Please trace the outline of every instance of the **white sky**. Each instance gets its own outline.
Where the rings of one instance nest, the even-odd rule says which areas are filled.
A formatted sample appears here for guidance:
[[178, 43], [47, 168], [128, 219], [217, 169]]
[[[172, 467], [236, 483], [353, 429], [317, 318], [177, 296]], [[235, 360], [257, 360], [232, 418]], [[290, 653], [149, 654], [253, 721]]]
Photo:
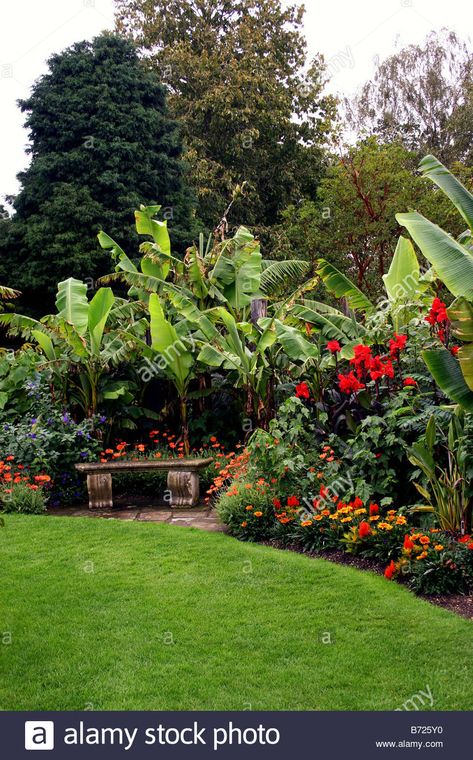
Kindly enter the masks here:
[[[430, 30], [447, 26], [465, 38], [473, 24], [473, 4], [462, 0], [341, 0], [306, 0], [306, 33], [311, 53], [323, 52], [332, 73], [330, 91], [350, 94], [372, 75], [377, 55], [381, 60], [398, 48], [412, 42], [420, 42]], [[19, 190], [15, 175], [29, 163], [24, 151], [28, 136], [22, 125], [24, 118], [16, 105], [16, 99], [26, 97], [33, 82], [47, 70], [45, 61], [52, 53], [57, 52], [77, 41], [88, 39], [113, 26], [114, 0], [16, 0], [3, 4], [0, 34], [0, 97], [1, 129], [0, 152], [0, 200], [6, 194], [13, 194]]]

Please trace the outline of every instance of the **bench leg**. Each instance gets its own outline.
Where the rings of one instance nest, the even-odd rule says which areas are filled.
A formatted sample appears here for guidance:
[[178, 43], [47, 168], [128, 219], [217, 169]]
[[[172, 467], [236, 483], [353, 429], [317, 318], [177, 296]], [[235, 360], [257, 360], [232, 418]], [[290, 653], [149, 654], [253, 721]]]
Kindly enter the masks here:
[[87, 474], [87, 485], [89, 497], [89, 509], [96, 509], [113, 508], [112, 490], [112, 477], [111, 473], [100, 473], [96, 474]]
[[199, 497], [199, 475], [195, 472], [187, 472], [179, 470], [171, 470], [168, 472], [167, 485], [171, 495], [170, 503], [171, 507], [190, 506], [194, 506], [198, 503]]

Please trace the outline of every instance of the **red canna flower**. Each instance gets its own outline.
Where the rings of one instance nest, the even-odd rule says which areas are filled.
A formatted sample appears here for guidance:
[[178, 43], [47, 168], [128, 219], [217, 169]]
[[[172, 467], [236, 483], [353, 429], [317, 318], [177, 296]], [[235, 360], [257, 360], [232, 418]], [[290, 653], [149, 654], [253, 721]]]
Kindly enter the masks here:
[[332, 353], [337, 353], [341, 351], [341, 347], [339, 342], [336, 340], [332, 340], [327, 343], [327, 349]]
[[410, 537], [406, 534], [404, 538], [403, 547], [407, 550], [411, 550], [414, 548], [414, 544]]
[[403, 381], [403, 386], [407, 387], [412, 386], [412, 387], [417, 385], [417, 384], [416, 380], [411, 377], [406, 377]]
[[287, 500], [287, 506], [290, 507], [295, 507], [300, 505], [300, 503], [297, 497], [292, 495], [293, 496], [289, 496]]
[[295, 394], [297, 398], [302, 398], [309, 399], [310, 397], [310, 393], [308, 385], [304, 382], [302, 382], [297, 385], [296, 386], [295, 390]]
[[358, 532], [360, 538], [364, 538], [368, 536], [371, 532], [370, 524], [365, 521], [362, 521], [359, 526]]
[[357, 379], [352, 371], [346, 375], [340, 374], [338, 375], [339, 383], [339, 387], [342, 392], [348, 394], [359, 391], [365, 387], [361, 382]]
[[369, 508], [369, 512], [370, 516], [376, 515], [379, 514], [379, 505], [375, 503], [371, 503]]

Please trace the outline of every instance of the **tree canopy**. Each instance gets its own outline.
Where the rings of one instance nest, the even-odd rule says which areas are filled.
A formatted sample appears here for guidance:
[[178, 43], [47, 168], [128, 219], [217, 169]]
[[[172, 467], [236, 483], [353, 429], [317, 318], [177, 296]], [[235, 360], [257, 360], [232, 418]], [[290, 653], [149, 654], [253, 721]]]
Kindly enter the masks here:
[[192, 239], [193, 229], [191, 195], [185, 184], [185, 164], [181, 161], [182, 144], [178, 125], [166, 112], [165, 91], [155, 74], [142, 65], [131, 42], [107, 33], [90, 42], [81, 42], [49, 59], [49, 72], [36, 82], [29, 98], [20, 102], [30, 137], [31, 165], [19, 175], [21, 190], [13, 201], [15, 211], [2, 247], [1, 278], [42, 302], [47, 294], [54, 292], [56, 281], [71, 275], [91, 281], [110, 270], [109, 258], [99, 247], [95, 236], [101, 227], [107, 229], [122, 246], [133, 245], [137, 239], [131, 223], [133, 209], [141, 203], [160, 203], [166, 209], [174, 245], [179, 250]]
[[[285, 256], [289, 256], [291, 250], [312, 262], [313, 270], [319, 256], [327, 259], [355, 281], [357, 286], [373, 297], [380, 291], [383, 276], [388, 270], [400, 230], [395, 215], [399, 208], [406, 209], [415, 208], [442, 226], [446, 226], [455, 234], [460, 234], [464, 227], [463, 221], [445, 197], [433, 188], [431, 183], [417, 174], [417, 156], [399, 143], [382, 144], [373, 136], [345, 151], [334, 161], [320, 185], [316, 199], [287, 209], [283, 216], [279, 246]], [[468, 185], [472, 184], [473, 171], [460, 164], [455, 164], [455, 173]]]
[[308, 67], [306, 42], [302, 32], [303, 8], [295, 5], [284, 8], [279, 0], [157, 0], [144, 3], [133, 0], [117, 0], [117, 30], [135, 40], [153, 69], [157, 71], [169, 90], [169, 110], [182, 124], [187, 148], [186, 152], [198, 196], [198, 214], [211, 229], [215, 222], [215, 210], [225, 209], [235, 186], [247, 182], [247, 191], [234, 206], [240, 223], [265, 226], [274, 224], [280, 211], [289, 203], [315, 191], [323, 166], [323, 147], [330, 132], [335, 111], [334, 98], [324, 95], [324, 66], [322, 58], [317, 56]]
[[470, 124], [473, 113], [472, 83], [473, 71], [473, 55], [470, 48], [454, 32], [444, 29], [439, 32], [431, 32], [423, 44], [406, 46], [398, 52], [379, 63], [373, 78], [365, 84], [354, 99], [345, 101], [345, 113], [351, 128], [361, 134], [376, 134], [385, 142], [400, 140], [410, 149], [420, 154], [433, 153], [445, 163], [469, 159], [471, 155], [471, 128], [464, 126]]

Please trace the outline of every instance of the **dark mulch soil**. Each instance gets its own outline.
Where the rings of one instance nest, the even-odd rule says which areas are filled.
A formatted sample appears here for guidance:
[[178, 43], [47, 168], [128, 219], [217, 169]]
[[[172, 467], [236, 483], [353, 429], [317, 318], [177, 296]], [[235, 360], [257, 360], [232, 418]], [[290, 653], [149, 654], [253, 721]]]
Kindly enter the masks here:
[[[384, 574], [385, 565], [374, 560], [364, 559], [347, 554], [340, 550], [332, 550], [325, 552], [306, 552], [297, 545], [284, 545], [278, 541], [265, 541], [264, 544], [283, 550], [294, 551], [312, 557], [322, 558], [339, 564], [351, 566], [361, 570], [368, 570], [380, 574]], [[467, 595], [457, 594], [448, 596], [420, 596], [425, 600], [431, 603], [449, 610], [468, 619], [473, 619], [473, 594]]]

